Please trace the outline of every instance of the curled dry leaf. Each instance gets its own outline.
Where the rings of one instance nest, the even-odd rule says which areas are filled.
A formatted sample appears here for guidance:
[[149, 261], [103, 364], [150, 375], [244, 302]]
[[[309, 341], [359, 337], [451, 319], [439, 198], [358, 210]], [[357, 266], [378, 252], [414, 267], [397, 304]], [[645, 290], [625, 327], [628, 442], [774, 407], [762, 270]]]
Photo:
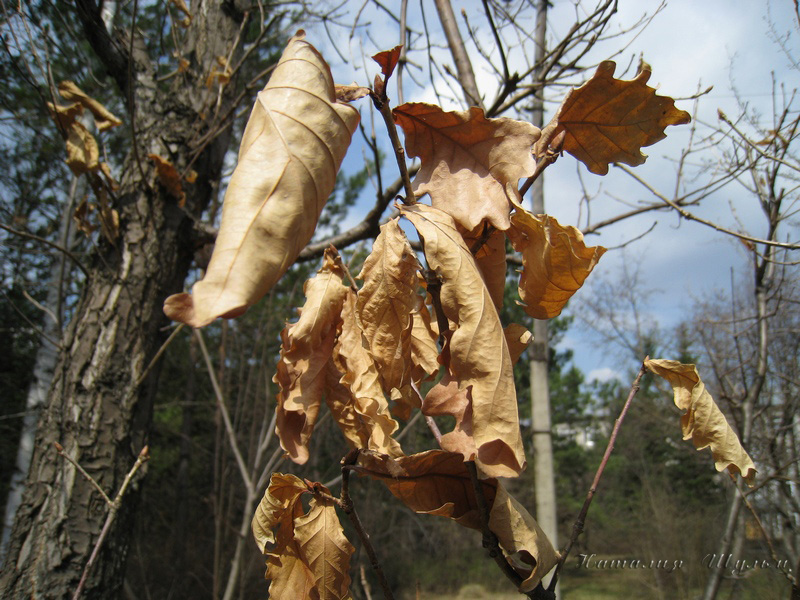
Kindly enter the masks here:
[[334, 347], [333, 360], [338, 370], [343, 374], [339, 382], [351, 393], [350, 405], [369, 431], [368, 449], [394, 456], [401, 456], [403, 453], [399, 443], [391, 437], [399, 425], [390, 415], [388, 403], [383, 393], [376, 366], [367, 348], [366, 341], [356, 319], [356, 294], [348, 289], [348, 293], [342, 309], [342, 323], [341, 332]]
[[66, 106], [52, 104], [48, 102], [47, 106], [53, 119], [59, 124], [59, 129], [65, 138], [67, 155], [66, 162], [72, 171], [76, 175], [97, 171], [100, 167], [99, 158], [99, 150], [96, 140], [88, 130], [77, 118], [83, 114], [83, 106], [77, 102]]
[[523, 266], [519, 284], [519, 292], [526, 314], [538, 319], [548, 319], [559, 315], [569, 299], [582, 285], [606, 250], [603, 246], [587, 247], [579, 230], [571, 226], [562, 226], [553, 218], [546, 215], [535, 216], [525, 211], [518, 210], [512, 217], [512, 225], [507, 233], [515, 250], [522, 253]]
[[102, 132], [122, 124], [122, 121], [114, 115], [99, 102], [85, 94], [76, 84], [70, 81], [63, 81], [58, 84], [59, 94], [67, 101], [78, 103], [91, 112], [94, 117], [98, 130]]
[[472, 434], [477, 452], [476, 461], [488, 476], [517, 476], [525, 467], [525, 457], [520, 433], [516, 395], [509, 351], [495, 307], [478, 270], [473, 257], [456, 228], [452, 217], [440, 210], [421, 204], [401, 208], [401, 214], [410, 220], [424, 240], [425, 255], [429, 266], [442, 280], [440, 298], [445, 317], [456, 325], [449, 342], [449, 371], [453, 380], [458, 381], [458, 388], [468, 393], [473, 414]]
[[421, 167], [414, 180], [414, 192], [420, 195], [428, 193], [433, 206], [448, 213], [467, 231], [473, 231], [485, 220], [501, 231], [508, 229], [511, 206], [520, 204], [518, 184], [520, 178], [531, 176], [536, 166], [531, 151], [541, 132], [530, 123], [504, 118], [486, 119], [483, 110], [472, 106], [468, 111], [445, 112], [439, 106], [420, 103], [408, 103], [393, 109], [394, 120], [404, 129], [407, 155], [421, 159]]
[[430, 312], [427, 306], [420, 298], [413, 314], [413, 323], [411, 333], [411, 360], [413, 365], [411, 376], [413, 382], [418, 383], [437, 374], [441, 366], [438, 360], [439, 352], [436, 340], [438, 335], [433, 329]]
[[357, 296], [357, 319], [379, 372], [383, 389], [387, 394], [394, 388], [400, 388], [409, 382], [412, 365], [411, 351], [412, 314], [418, 303], [416, 274], [420, 266], [415, 254], [399, 224], [399, 219], [392, 219], [382, 226], [373, 248], [357, 278], [363, 280], [364, 284]]
[[[361, 453], [355, 468], [356, 472], [382, 481], [392, 494], [417, 513], [442, 516], [452, 519], [463, 526], [481, 530], [481, 518], [471, 478], [461, 455], [437, 450], [432, 450], [393, 460], [388, 457]], [[507, 556], [514, 554], [527, 563], [528, 569], [511, 563], [524, 579], [520, 591], [527, 592], [533, 589], [558, 561], [558, 554], [535, 520], [520, 503], [513, 499], [495, 478], [481, 479], [481, 486], [489, 508], [489, 525]]]
[[[316, 496], [311, 500], [308, 513], [304, 513], [300, 497], [310, 491], [306, 484], [296, 476], [276, 473], [271, 476], [270, 483], [255, 513], [252, 523], [252, 530], [258, 547], [267, 558], [266, 578], [271, 581], [269, 589], [270, 597], [279, 598], [318, 598], [332, 599], [349, 598], [349, 561], [354, 549], [344, 535], [332, 502]], [[327, 489], [317, 483], [318, 490], [329, 493]]]
[[647, 369], [668, 381], [673, 388], [675, 405], [685, 412], [680, 419], [684, 440], [692, 439], [697, 451], [710, 446], [717, 471], [721, 471], [726, 468], [732, 473], [740, 473], [748, 484], [752, 485], [756, 471], [754, 463], [742, 446], [740, 440], [707, 390], [694, 365], [666, 359], [646, 359], [645, 364]]
[[[494, 230], [474, 255], [476, 263], [495, 306], [498, 311], [502, 309], [505, 287], [507, 266], [505, 241], [507, 236], [501, 231]], [[478, 235], [466, 234], [462, 231], [465, 243], [472, 250], [482, 239], [484, 234]]]
[[646, 158], [639, 148], [651, 145], [666, 137], [665, 126], [690, 123], [690, 114], [676, 108], [672, 98], [655, 95], [655, 89], [646, 85], [651, 75], [650, 67], [645, 63], [637, 76], [632, 80], [626, 81], [613, 78], [616, 65], [613, 61], [603, 61], [591, 79], [578, 88], [570, 90], [552, 120], [545, 128], [535, 150], [537, 156], [543, 155], [550, 141], [562, 132], [566, 133], [562, 148], [585, 164], [593, 174], [607, 175], [609, 163], [620, 162], [633, 166], [641, 165]]
[[276, 430], [282, 447], [294, 462], [303, 464], [309, 459], [308, 444], [318, 415], [323, 392], [326, 386], [326, 366], [332, 355], [343, 303], [348, 289], [342, 282], [344, 274], [336, 259], [338, 254], [330, 247], [325, 253], [322, 266], [315, 276], [305, 282], [304, 289], [306, 300], [297, 322], [286, 326], [281, 334], [282, 339], [281, 354], [273, 380], [281, 386], [277, 397], [276, 418]]
[[306, 41], [302, 30], [291, 39], [268, 83], [259, 95], [242, 138], [238, 162], [225, 196], [221, 226], [205, 277], [193, 287], [192, 295], [178, 294], [166, 299], [164, 310], [169, 317], [196, 327], [204, 326], [218, 317], [237, 317], [265, 294], [286, 271], [312, 236], [321, 211], [334, 186], [336, 175], [359, 120], [358, 110], [347, 104], [336, 102], [333, 83], [328, 65], [314, 47]]
[[368, 87], [359, 86], [356, 84], [345, 85], [335, 84], [335, 95], [337, 100], [343, 102], [352, 102], [360, 99], [368, 95], [371, 91]]
[[533, 340], [533, 335], [529, 330], [520, 324], [513, 323], [504, 328], [504, 333], [509, 349], [512, 364], [516, 364], [523, 352]]

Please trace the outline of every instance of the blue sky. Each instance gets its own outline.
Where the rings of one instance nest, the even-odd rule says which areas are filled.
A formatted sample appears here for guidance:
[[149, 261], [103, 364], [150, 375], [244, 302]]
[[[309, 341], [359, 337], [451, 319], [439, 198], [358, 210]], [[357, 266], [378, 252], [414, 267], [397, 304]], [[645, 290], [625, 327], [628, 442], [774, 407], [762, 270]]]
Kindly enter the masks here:
[[[750, 0], [672, 0], [658, 12], [659, 2], [622, 1], [608, 32], [616, 32], [638, 21], [644, 13], [657, 13], [648, 27], [636, 36], [628, 35], [601, 43], [583, 62], [593, 65], [626, 47], [616, 58], [619, 65], [636, 64], [640, 53], [653, 69], [650, 83], [660, 94], [682, 99], [710, 86], [715, 89], [698, 101], [698, 133], [717, 124], [718, 108], [734, 119], [741, 113], [740, 101], [766, 118], [772, 113], [773, 80], [794, 90], [799, 75], [774, 38], [791, 31], [788, 46], [797, 48], [797, 19], [792, 1], [757, 2]], [[652, 228], [649, 234], [620, 250], [609, 250], [576, 298], [593, 293], [592, 281], [616, 281], [622, 268], [639, 269], [641, 290], [649, 291], [642, 313], [643, 321], [669, 329], [690, 313], [694, 302], [719, 289], [730, 290], [731, 271], [742, 268], [744, 257], [740, 242], [701, 225], [680, 220], [675, 213], [653, 213], [625, 221], [587, 239], [587, 243], [615, 247], [630, 241]], [[585, 226], [586, 212], [579, 212], [582, 193], [578, 171], [592, 196], [592, 222], [628, 209], [629, 205], [654, 200], [651, 194], [625, 174], [613, 169], [605, 178], [592, 175], [567, 154], [547, 170], [545, 181], [546, 210], [562, 223]], [[308, 39], [318, 47], [331, 64], [336, 82], [367, 84], [379, 69], [368, 57], [377, 51], [390, 48], [399, 42], [398, 25], [370, 4], [359, 16], [364, 28], [329, 28], [330, 36], [349, 62], [343, 64], [324, 29], [318, 26], [308, 28]], [[691, 211], [727, 227], [760, 236], [766, 231], [754, 200], [739, 186], [731, 183]], [[580, 325], [570, 330], [563, 344], [575, 349], [577, 365], [590, 376], [607, 377], [618, 372], [625, 378], [636, 365], [636, 360], [618, 353]], [[689, 126], [667, 128], [668, 139], [643, 150], [650, 158], [634, 171], [654, 188], [670, 195], [675, 188], [675, 163], [689, 139]], [[426, 51], [412, 53], [409, 58], [424, 69], [414, 69], [418, 87], [407, 75], [404, 80], [405, 101], [437, 101], [428, 77]], [[494, 47], [479, 0], [452, 1], [463, 35], [467, 36], [460, 12], [463, 7], [484, 49]], [[571, 25], [575, 11], [573, 2], [556, 2], [548, 23], [551, 41]], [[473, 65], [481, 92], [491, 101], [497, 83], [486, 63], [474, 57]], [[427, 23], [435, 42], [445, 46], [432, 2], [425, 2]], [[358, 139], [351, 148], [343, 168], [352, 172], [360, 166], [365, 151]], [[371, 189], [351, 214], [349, 225], [359, 220], [373, 198]], [[526, 50], [508, 54], [512, 70], [525, 68]], [[418, 3], [410, 3], [409, 26], [422, 30]], [[696, 160], [714, 161], [725, 147], [711, 145]], [[547, 110], [553, 111], [564, 88], [551, 91]], [[431, 50], [442, 63], [453, 64], [444, 47]], [[398, 173], [389, 160], [383, 179], [391, 182]], [[677, 100], [678, 107], [693, 112], [694, 100]], [[367, 128], [370, 122], [368, 103], [363, 100], [362, 117]], [[462, 108], [455, 98], [441, 102], [446, 109]], [[701, 169], [689, 187], [703, 181], [710, 173]], [[447, 91], [449, 86], [439, 78], [435, 88]], [[797, 239], [796, 222], [790, 237]], [[379, 127], [377, 137], [386, 137]], [[362, 4], [351, 3], [356, 11]]]

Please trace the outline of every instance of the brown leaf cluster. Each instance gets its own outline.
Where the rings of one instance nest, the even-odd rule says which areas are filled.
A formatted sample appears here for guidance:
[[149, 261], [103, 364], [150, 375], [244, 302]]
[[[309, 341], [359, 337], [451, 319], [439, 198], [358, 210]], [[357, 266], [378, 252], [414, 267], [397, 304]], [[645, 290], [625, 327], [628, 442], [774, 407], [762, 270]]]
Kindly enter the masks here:
[[717, 471], [727, 469], [734, 474], [739, 472], [748, 484], [752, 485], [756, 472], [754, 463], [742, 446], [739, 438], [707, 390], [694, 365], [663, 359], [649, 359], [644, 362], [647, 369], [669, 382], [673, 389], [675, 405], [684, 412], [681, 418], [681, 429], [685, 440], [692, 440], [696, 449], [701, 450], [710, 447]]
[[291, 39], [265, 88], [259, 94], [243, 135], [237, 164], [225, 196], [221, 225], [214, 251], [204, 278], [193, 286], [192, 294], [177, 294], [167, 299], [163, 310], [171, 318], [199, 328], [219, 317], [233, 317], [241, 314], [264, 295], [286, 271], [312, 236], [320, 213], [334, 186], [336, 175], [360, 118], [356, 108], [336, 100], [329, 67], [317, 50], [305, 40], [302, 30]]

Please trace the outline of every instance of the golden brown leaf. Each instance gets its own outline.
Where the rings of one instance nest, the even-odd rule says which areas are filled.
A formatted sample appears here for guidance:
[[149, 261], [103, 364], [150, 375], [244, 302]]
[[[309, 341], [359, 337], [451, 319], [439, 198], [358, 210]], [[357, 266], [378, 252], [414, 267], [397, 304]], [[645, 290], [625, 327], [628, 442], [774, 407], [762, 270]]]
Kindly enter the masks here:
[[394, 456], [402, 456], [402, 450], [398, 442], [392, 438], [392, 434], [398, 429], [398, 424], [390, 415], [388, 403], [383, 393], [376, 366], [367, 349], [366, 342], [356, 320], [356, 294], [348, 289], [348, 294], [342, 309], [342, 329], [334, 347], [333, 357], [335, 365], [343, 375], [340, 381], [350, 392], [352, 406], [370, 432], [368, 444], [368, 449]]
[[173, 164], [168, 160], [156, 154], [148, 154], [147, 158], [151, 160], [154, 164], [156, 169], [156, 174], [160, 184], [165, 188], [170, 195], [178, 201], [178, 206], [184, 207], [186, 196], [183, 190], [180, 175]]
[[404, 130], [407, 155], [421, 159], [421, 167], [414, 180], [414, 191], [420, 195], [428, 193], [433, 206], [448, 213], [467, 231], [473, 231], [485, 220], [502, 231], [509, 228], [509, 215], [512, 205], [519, 205], [520, 199], [518, 188], [519, 179], [530, 176], [536, 167], [531, 148], [541, 134], [540, 130], [529, 123], [506, 118], [486, 119], [481, 109], [473, 107], [466, 111], [445, 112], [438, 106], [419, 103], [407, 103], [392, 110], [395, 120]]
[[692, 439], [697, 451], [710, 447], [717, 471], [721, 471], [726, 468], [732, 473], [740, 473], [748, 484], [752, 485], [756, 472], [754, 463], [742, 446], [740, 440], [707, 390], [694, 365], [666, 359], [648, 359], [644, 362], [647, 369], [668, 381], [673, 388], [675, 405], [685, 412], [680, 419], [684, 440]]
[[504, 333], [509, 349], [512, 364], [516, 364], [520, 356], [533, 340], [533, 335], [529, 330], [520, 324], [513, 323], [504, 328]]
[[70, 81], [61, 81], [58, 86], [59, 93], [65, 100], [78, 103], [90, 111], [94, 117], [98, 130], [102, 132], [122, 124], [122, 121], [114, 115], [99, 102], [85, 94], [76, 84]]
[[[315, 496], [310, 502], [309, 513], [295, 519], [295, 535], [306, 564], [312, 574], [314, 585], [313, 597], [322, 600], [340, 600], [350, 598], [349, 589], [350, 584], [349, 567], [350, 557], [355, 550], [345, 536], [336, 513], [333, 502]], [[295, 594], [294, 598], [304, 598]], [[329, 491], [320, 486], [323, 491]]]
[[411, 376], [413, 382], [418, 383], [437, 374], [441, 366], [438, 361], [439, 352], [436, 340], [438, 336], [432, 328], [430, 311], [420, 297], [417, 307], [412, 315], [413, 319], [411, 334], [411, 358], [413, 366]]
[[[387, 457], [368, 454], [360, 454], [355, 471], [382, 481], [392, 494], [417, 513], [448, 517], [466, 528], [481, 529], [481, 517], [471, 478], [460, 454], [433, 450], [393, 460]], [[519, 590], [525, 592], [532, 590], [557, 562], [558, 555], [534, 519], [521, 504], [511, 497], [495, 478], [481, 479], [481, 485], [489, 510], [489, 527], [495, 534], [508, 559], [513, 553], [530, 567], [523, 568], [511, 563], [525, 580]]]
[[179, 22], [182, 27], [187, 28], [190, 24], [193, 18], [191, 13], [186, 5], [184, 0], [169, 0], [170, 2], [177, 10], [185, 15], [185, 18]]
[[535, 150], [537, 156], [543, 155], [548, 143], [563, 130], [566, 134], [562, 148], [585, 164], [593, 174], [607, 175], [609, 163], [620, 162], [633, 166], [641, 165], [646, 158], [639, 148], [651, 145], [666, 137], [664, 130], [666, 126], [690, 123], [691, 118], [688, 112], [675, 108], [673, 98], [655, 95], [655, 89], [646, 85], [651, 73], [649, 65], [644, 64], [638, 75], [632, 80], [626, 81], [613, 78], [616, 65], [613, 61], [603, 61], [591, 79], [578, 88], [570, 90], [552, 120], [545, 128]]
[[[298, 501], [301, 494], [308, 492], [306, 484], [296, 476], [273, 473], [270, 479], [270, 483], [254, 515], [251, 526], [255, 540], [260, 551], [266, 553], [266, 544], [276, 544], [289, 538], [293, 537], [293, 522], [296, 517], [302, 514], [302, 506]], [[278, 527], [278, 536], [272, 531]]]
[[357, 278], [365, 281], [357, 296], [357, 319], [368, 344], [369, 351], [375, 362], [384, 391], [388, 393], [394, 388], [399, 388], [410, 382], [412, 313], [418, 302], [416, 274], [419, 268], [418, 260], [399, 224], [397, 219], [392, 219], [382, 226], [373, 248]]
[[439, 442], [441, 448], [446, 451], [461, 454], [465, 461], [474, 460], [477, 455], [477, 450], [473, 436], [472, 404], [471, 389], [459, 389], [458, 382], [451, 378], [450, 374], [446, 374], [441, 381], [432, 387], [425, 396], [421, 409], [426, 416], [443, 416], [447, 415], [455, 417], [455, 425], [452, 431], [443, 434]]
[[559, 315], [569, 299], [582, 285], [606, 250], [602, 246], [588, 247], [584, 244], [582, 232], [571, 226], [562, 226], [553, 218], [546, 215], [535, 216], [525, 211], [518, 210], [512, 217], [512, 226], [507, 233], [515, 250], [522, 253], [523, 266], [519, 284], [519, 292], [526, 314], [538, 319], [547, 319]]
[[[474, 255], [476, 263], [494, 304], [498, 311], [502, 309], [505, 288], [507, 265], [506, 258], [505, 235], [502, 231], [494, 230]], [[462, 231], [465, 243], [471, 251], [482, 238], [483, 234], [478, 235], [466, 234]]]
[[370, 89], [356, 84], [343, 85], [337, 84], [335, 86], [335, 95], [337, 100], [343, 102], [352, 102], [360, 99], [370, 94]]
[[401, 214], [410, 220], [424, 240], [425, 255], [429, 266], [442, 280], [440, 298], [445, 315], [456, 327], [449, 342], [449, 371], [461, 390], [469, 392], [473, 414], [472, 433], [477, 451], [477, 463], [489, 476], [516, 476], [524, 469], [525, 460], [519, 425], [517, 403], [510, 355], [497, 312], [479, 273], [474, 259], [449, 215], [435, 208], [420, 204], [401, 208]]
[[65, 137], [67, 156], [66, 163], [75, 175], [80, 175], [84, 173], [97, 171], [100, 167], [99, 158], [99, 150], [96, 140], [88, 130], [77, 118], [83, 114], [83, 105], [75, 103], [65, 106], [47, 103], [52, 118], [59, 124], [61, 133]]
[[349, 105], [335, 101], [333, 83], [328, 65], [312, 45], [305, 41], [302, 30], [292, 38], [266, 86], [259, 95], [242, 138], [238, 162], [225, 196], [221, 226], [205, 277], [193, 287], [193, 295], [179, 294], [166, 299], [164, 310], [169, 317], [197, 327], [204, 326], [218, 317], [237, 317], [265, 294], [286, 271], [312, 236], [321, 211], [334, 186], [337, 172], [359, 120], [358, 110]]
[[331, 359], [325, 366], [325, 384], [324, 399], [334, 420], [342, 432], [350, 448], [369, 448], [370, 430], [368, 425], [355, 409], [353, 397], [348, 388], [341, 383], [342, 374]]

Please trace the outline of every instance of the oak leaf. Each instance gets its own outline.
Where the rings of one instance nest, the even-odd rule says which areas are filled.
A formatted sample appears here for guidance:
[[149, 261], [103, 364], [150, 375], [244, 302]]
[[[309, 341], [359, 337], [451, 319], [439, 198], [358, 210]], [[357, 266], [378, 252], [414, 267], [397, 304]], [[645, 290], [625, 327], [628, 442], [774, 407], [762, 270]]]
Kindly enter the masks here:
[[342, 375], [331, 358], [325, 366], [325, 380], [324, 399], [334, 420], [343, 434], [350, 448], [368, 448], [371, 433], [371, 429], [368, 422], [359, 415], [355, 408], [355, 403], [349, 388], [341, 383]]
[[411, 333], [411, 358], [413, 366], [411, 376], [413, 382], [417, 383], [430, 378], [439, 372], [441, 366], [438, 361], [439, 351], [436, 340], [438, 335], [433, 329], [430, 312], [427, 306], [420, 297], [417, 307], [412, 315], [413, 321]]
[[[506, 236], [502, 231], [494, 230], [476, 252], [473, 253], [478, 268], [495, 306], [499, 312], [502, 308], [505, 288], [507, 267], [505, 242]], [[461, 232], [467, 246], [472, 250], [483, 238], [483, 233], [477, 235]]]
[[261, 298], [286, 271], [312, 236], [321, 211], [334, 186], [336, 175], [359, 120], [358, 110], [335, 100], [333, 83], [328, 65], [300, 30], [290, 41], [265, 88], [259, 94], [243, 135], [237, 164], [225, 196], [221, 226], [205, 277], [194, 285], [192, 294], [177, 294], [167, 299], [163, 310], [171, 318], [199, 328], [219, 317], [236, 317]]
[[664, 139], [666, 126], [690, 123], [690, 114], [676, 108], [672, 98], [655, 95], [655, 89], [646, 85], [651, 75], [650, 66], [644, 63], [637, 76], [632, 80], [625, 81], [612, 78], [616, 67], [614, 61], [603, 61], [593, 76], [580, 87], [570, 90], [552, 120], [544, 129], [535, 149], [536, 156], [543, 156], [551, 139], [565, 131], [563, 148], [587, 166], [590, 172], [600, 175], [607, 175], [609, 163], [619, 162], [634, 166], [644, 163], [646, 157], [639, 149]]
[[752, 485], [756, 472], [754, 463], [742, 446], [740, 440], [707, 390], [694, 365], [666, 359], [646, 359], [645, 364], [646, 368], [669, 382], [673, 389], [675, 405], [684, 412], [681, 418], [681, 427], [684, 440], [692, 440], [696, 449], [701, 450], [710, 447], [717, 471], [727, 468], [731, 474], [740, 473], [748, 484]]
[[559, 315], [569, 299], [582, 285], [606, 250], [602, 246], [586, 247], [582, 233], [574, 227], [560, 225], [557, 220], [547, 215], [534, 216], [526, 211], [517, 210], [511, 218], [511, 227], [507, 233], [515, 250], [522, 253], [523, 266], [519, 284], [519, 292], [525, 312], [536, 319], [548, 319]]
[[98, 145], [94, 137], [89, 131], [77, 118], [83, 114], [83, 107], [79, 102], [68, 105], [54, 105], [48, 101], [47, 105], [53, 119], [59, 124], [60, 131], [65, 140], [67, 156], [66, 163], [75, 175], [94, 172], [100, 169]]
[[[344, 536], [332, 502], [316, 496], [311, 500], [308, 513], [304, 512], [300, 497], [310, 491], [307, 485], [296, 476], [274, 473], [253, 518], [251, 527], [258, 547], [267, 558], [266, 578], [271, 581], [269, 589], [270, 597], [279, 598], [301, 598], [336, 599], [349, 598], [349, 559], [354, 549]], [[317, 483], [316, 488], [329, 495], [329, 490]]]
[[63, 81], [58, 84], [59, 93], [66, 101], [78, 103], [91, 112], [94, 118], [98, 130], [102, 132], [122, 124], [122, 121], [114, 115], [99, 102], [86, 94], [74, 83], [70, 81]]
[[420, 267], [415, 254], [400, 226], [397, 219], [392, 219], [382, 226], [373, 246], [373, 250], [367, 258], [358, 277], [365, 282], [358, 292], [356, 316], [378, 370], [384, 391], [388, 393], [394, 388], [400, 388], [410, 382], [412, 313], [418, 302], [416, 273]]
[[471, 253], [457, 229], [453, 218], [441, 210], [420, 204], [401, 208], [401, 215], [409, 219], [424, 240], [425, 255], [429, 266], [441, 280], [440, 298], [445, 317], [456, 325], [448, 344], [450, 360], [446, 366], [461, 390], [467, 391], [473, 415], [472, 434], [477, 452], [476, 461], [488, 476], [517, 476], [525, 467], [525, 458], [520, 432], [516, 395], [509, 351], [498, 315]]
[[530, 123], [504, 118], [486, 119], [483, 110], [473, 107], [466, 111], [445, 112], [439, 106], [420, 103], [407, 103], [393, 109], [394, 120], [403, 128], [407, 155], [411, 157], [420, 157], [421, 166], [413, 182], [414, 192], [420, 195], [428, 193], [433, 206], [448, 213], [467, 231], [473, 231], [485, 220], [498, 229], [508, 229], [510, 207], [519, 205], [518, 179], [530, 176], [536, 167], [531, 148], [540, 136], [541, 131]]
[[[468, 528], [481, 529], [481, 517], [471, 477], [461, 455], [437, 450], [433, 450], [396, 459], [368, 453], [360, 454], [354, 469], [357, 473], [377, 479], [384, 483], [392, 494], [417, 513], [447, 517]], [[517, 555], [528, 566], [522, 567], [509, 561], [524, 579], [519, 591], [527, 592], [533, 589], [555, 565], [559, 556], [535, 520], [520, 503], [513, 499], [495, 478], [480, 479], [480, 483], [489, 511], [489, 527], [496, 537], [508, 560], [511, 555]]]
[[350, 391], [353, 409], [369, 430], [368, 449], [394, 456], [401, 456], [403, 452], [398, 442], [392, 438], [392, 434], [398, 429], [398, 424], [390, 415], [388, 402], [384, 396], [376, 366], [367, 348], [366, 341], [356, 319], [356, 294], [349, 289], [342, 310], [342, 321], [341, 330], [333, 350], [333, 360], [338, 370], [343, 374], [339, 382]]

